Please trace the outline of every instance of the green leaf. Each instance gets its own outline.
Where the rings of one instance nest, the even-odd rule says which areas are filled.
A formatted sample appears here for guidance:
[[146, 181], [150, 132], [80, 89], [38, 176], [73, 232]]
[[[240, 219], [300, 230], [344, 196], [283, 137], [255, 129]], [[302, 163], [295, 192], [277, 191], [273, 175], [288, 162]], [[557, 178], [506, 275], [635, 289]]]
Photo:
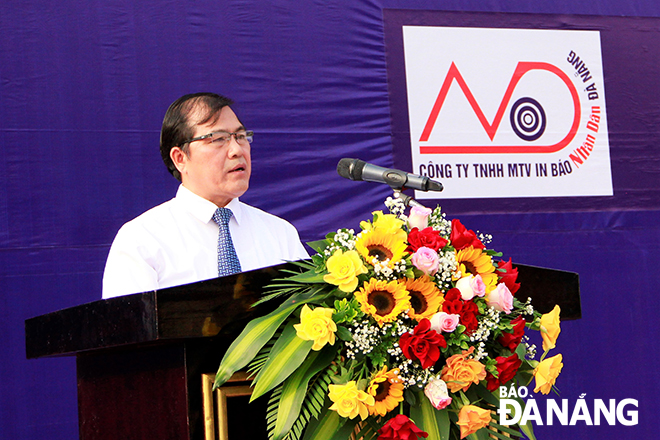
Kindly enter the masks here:
[[282, 332], [276, 332], [274, 337], [269, 340], [262, 348], [259, 352], [247, 366], [247, 372], [250, 378], [256, 376], [261, 369], [265, 364], [270, 356], [270, 352], [276, 340]]
[[[533, 431], [533, 426], [531, 422], [532, 421], [526, 420], [528, 421], [524, 424], [518, 424], [518, 425], [525, 435], [531, 440], [536, 440], [536, 438]], [[514, 398], [520, 405], [524, 413], [525, 406], [525, 402], [522, 399], [518, 397], [519, 398]]]
[[259, 373], [253, 382], [253, 391], [249, 402], [251, 402], [272, 389], [283, 381], [301, 365], [311, 350], [313, 345], [313, 341], [304, 340], [297, 336], [293, 320], [286, 325], [286, 326], [278, 339], [272, 349], [268, 360]]
[[420, 404], [418, 400], [417, 395], [411, 388], [407, 388], [404, 392], [404, 398], [407, 403], [412, 406], [416, 406]]
[[[299, 260], [295, 261], [290, 261], [289, 264], [297, 266], [302, 268], [306, 270], [312, 269], [314, 268], [314, 264], [308, 260]], [[290, 273], [296, 273], [283, 268], [281, 271], [286, 271]]]
[[[289, 432], [285, 435], [284, 439], [289, 440], [299, 440], [302, 436], [306, 428], [312, 420], [316, 420], [324, 409], [330, 377], [335, 371], [335, 366], [331, 363], [330, 366], [315, 376], [311, 380], [299, 415]], [[269, 400], [267, 415], [268, 435], [269, 440], [273, 440], [273, 432], [278, 414], [281, 393], [284, 385], [282, 384], [274, 389]]]
[[214, 389], [225, 383], [234, 373], [248, 364], [275, 333], [280, 326], [289, 316], [292, 312], [302, 304], [310, 301], [314, 296], [314, 292], [306, 292], [293, 295], [285, 301], [274, 311], [269, 314], [259, 318], [256, 318], [249, 322], [243, 331], [233, 342], [225, 354], [217, 371], [214, 385]]
[[318, 373], [330, 365], [336, 355], [337, 348], [328, 345], [320, 351], [311, 353], [300, 367], [290, 376], [284, 381], [277, 411], [277, 420], [273, 432], [273, 436], [275, 440], [281, 440], [291, 428], [299, 415], [302, 404], [308, 391], [308, 385], [311, 378]]
[[325, 274], [321, 273], [317, 273], [313, 270], [311, 270], [286, 278], [289, 280], [295, 281], [301, 283], [308, 284], [325, 283], [323, 278]]
[[474, 390], [479, 397], [480, 397], [486, 402], [496, 407], [499, 407], [500, 401], [498, 397], [494, 393], [489, 391], [486, 387], [481, 384], [476, 385], [469, 388], [474, 389]]
[[346, 440], [354, 428], [358, 418], [351, 420], [340, 417], [337, 412], [326, 408], [324, 412], [320, 414], [317, 420], [313, 420], [306, 429], [303, 440]]
[[337, 329], [336, 336], [340, 339], [344, 341], [352, 341], [353, 339], [352, 333], [346, 328], [342, 326], [338, 326]]
[[365, 440], [375, 440], [379, 436], [378, 431], [387, 421], [381, 418], [379, 418], [378, 424], [373, 417], [369, 417], [371, 418], [366, 419], [364, 425], [355, 438]]
[[339, 323], [343, 322], [346, 316], [346, 311], [340, 310], [342, 311], [338, 311], [336, 310], [333, 315], [332, 318], [333, 320], [336, 324]]
[[467, 436], [470, 440], [488, 440], [490, 439], [490, 435], [493, 431], [490, 430], [486, 428], [482, 428], [477, 431]]
[[503, 440], [511, 440], [511, 437], [503, 434], [497, 431], [489, 430], [488, 431], [488, 432], [491, 438], [494, 437], [496, 437]]
[[440, 410], [436, 410], [427, 398], [418, 393], [417, 398], [422, 403], [418, 406], [411, 407], [410, 411], [411, 417], [419, 428], [428, 433], [428, 439], [449, 440], [450, 423], [447, 409]]
[[492, 427], [498, 431], [505, 432], [503, 433], [509, 434], [508, 438], [506, 435], [493, 433], [493, 435], [495, 435], [501, 438], [510, 439], [511, 434], [512, 435], [516, 437], [522, 437], [522, 434], [518, 431], [502, 425], [496, 423], [491, 420], [490, 425]]
[[299, 284], [292, 284], [290, 285], [275, 285], [265, 286], [265, 289], [270, 289], [269, 293], [263, 295], [261, 298], [251, 305], [253, 308], [264, 303], [271, 301], [279, 297], [287, 295], [290, 296], [297, 293], [301, 293], [310, 291], [312, 289], [304, 287]]
[[319, 254], [316, 254], [312, 256], [312, 261], [313, 265], [317, 268], [315, 270], [319, 271], [325, 267], [325, 258]]
[[322, 239], [324, 240], [319, 240], [305, 243], [311, 248], [318, 253], [322, 253], [328, 245], [329, 243], [330, 242], [326, 239]]
[[536, 440], [536, 438], [533, 431], [533, 427], [531, 422], [527, 420], [527, 423], [523, 425], [519, 425], [524, 434], [531, 440]]

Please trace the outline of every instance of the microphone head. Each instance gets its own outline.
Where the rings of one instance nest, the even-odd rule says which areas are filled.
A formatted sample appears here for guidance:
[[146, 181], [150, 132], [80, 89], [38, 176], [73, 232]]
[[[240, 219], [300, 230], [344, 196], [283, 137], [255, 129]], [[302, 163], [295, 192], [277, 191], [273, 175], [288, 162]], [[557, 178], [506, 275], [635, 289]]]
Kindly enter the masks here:
[[358, 159], [342, 158], [339, 162], [337, 166], [337, 171], [340, 176], [352, 180], [362, 180], [362, 171], [367, 163]]
[[428, 187], [427, 191], [433, 191], [440, 192], [444, 190], [442, 183], [432, 180], [429, 179]]

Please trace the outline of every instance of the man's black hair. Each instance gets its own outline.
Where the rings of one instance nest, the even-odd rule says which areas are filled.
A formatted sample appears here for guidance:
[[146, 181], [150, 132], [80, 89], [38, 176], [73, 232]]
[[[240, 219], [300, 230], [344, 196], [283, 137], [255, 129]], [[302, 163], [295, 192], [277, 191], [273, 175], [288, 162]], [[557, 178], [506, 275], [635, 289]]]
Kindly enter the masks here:
[[[233, 105], [233, 101], [226, 97], [213, 93], [201, 92], [203, 93], [188, 94], [181, 97], [171, 104], [165, 115], [161, 131], [160, 144], [161, 156], [170, 173], [181, 182], [181, 176], [171, 159], [170, 154], [172, 148], [179, 146], [187, 156], [189, 144], [184, 142], [194, 137], [194, 125], [200, 125], [213, 122], [213, 118], [217, 119], [222, 108]], [[192, 113], [201, 112], [201, 120], [191, 123], [190, 118]]]

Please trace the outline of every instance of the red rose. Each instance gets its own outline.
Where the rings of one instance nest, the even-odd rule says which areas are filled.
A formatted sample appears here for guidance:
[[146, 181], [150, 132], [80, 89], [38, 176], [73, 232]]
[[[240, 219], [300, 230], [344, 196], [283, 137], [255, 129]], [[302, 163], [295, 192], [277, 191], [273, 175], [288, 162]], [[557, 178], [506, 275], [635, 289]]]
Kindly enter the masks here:
[[458, 219], [452, 219], [452, 230], [450, 236], [450, 240], [453, 247], [457, 250], [463, 249], [469, 246], [473, 246], [475, 248], [484, 249], [485, 245], [478, 239], [474, 231], [468, 230], [462, 225]]
[[447, 344], [443, 336], [431, 329], [431, 325], [429, 320], [424, 317], [415, 328], [413, 333], [405, 333], [400, 337], [399, 344], [402, 351], [405, 357], [412, 360], [416, 359], [420, 361], [423, 369], [429, 368], [437, 362], [440, 356], [440, 347], [446, 348]]
[[505, 333], [497, 339], [504, 347], [509, 349], [511, 352], [515, 351], [517, 347], [521, 341], [524, 335], [525, 327], [525, 320], [521, 317], [523, 316], [519, 316], [510, 322], [513, 326], [513, 333]]
[[487, 382], [487, 387], [490, 391], [494, 391], [498, 386], [503, 385], [510, 381], [514, 377], [522, 363], [522, 360], [515, 354], [508, 357], [499, 356], [495, 359], [497, 363], [496, 366], [498, 374], [497, 379], [491, 374], [489, 372], [486, 378]]
[[406, 416], [402, 414], [399, 414], [391, 419], [381, 428], [378, 431], [379, 436], [377, 440], [418, 440], [420, 437], [427, 438], [428, 434], [420, 429]]
[[461, 293], [459, 289], [457, 288], [452, 288], [446, 292], [445, 297], [445, 301], [451, 301], [460, 300], [461, 298]]
[[407, 250], [411, 254], [418, 250], [421, 247], [429, 247], [437, 252], [448, 244], [448, 240], [441, 237], [439, 232], [434, 230], [430, 227], [425, 228], [421, 231], [415, 227], [409, 232], [408, 239], [409, 246]]
[[456, 288], [453, 288], [446, 292], [445, 296], [445, 300], [442, 305], [442, 311], [449, 314], [460, 314], [463, 309], [463, 303], [462, 303], [460, 290]]
[[520, 283], [516, 282], [518, 274], [518, 268], [513, 268], [512, 263], [510, 258], [508, 262], [498, 261], [498, 268], [497, 272], [499, 276], [499, 281], [504, 283], [512, 294], [513, 296], [517, 292], [520, 287]]
[[477, 305], [471, 300], [469, 301], [465, 301], [463, 305], [463, 309], [460, 314], [460, 318], [459, 322], [466, 327], [465, 333], [470, 334], [478, 328], [478, 322], [476, 316], [478, 315], [479, 309]]
[[451, 288], [445, 295], [445, 300], [442, 305], [442, 311], [449, 314], [459, 314], [459, 322], [466, 327], [466, 334], [469, 334], [478, 328], [477, 316], [479, 312], [478, 306], [471, 300], [467, 301], [462, 301], [460, 290], [456, 288]]

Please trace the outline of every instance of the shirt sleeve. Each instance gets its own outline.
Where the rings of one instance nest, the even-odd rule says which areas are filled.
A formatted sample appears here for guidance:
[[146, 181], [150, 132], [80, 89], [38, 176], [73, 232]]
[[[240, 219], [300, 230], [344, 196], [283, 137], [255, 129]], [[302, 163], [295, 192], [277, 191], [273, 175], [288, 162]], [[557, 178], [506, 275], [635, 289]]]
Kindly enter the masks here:
[[288, 230], [288, 243], [290, 258], [285, 258], [289, 261], [294, 261], [304, 259], [309, 259], [310, 257], [300, 239], [299, 234], [297, 230], [293, 225], [289, 224], [290, 228]]
[[104, 272], [102, 295], [103, 299], [155, 290], [158, 288], [158, 275], [152, 256], [146, 251], [146, 247], [139, 244], [140, 237], [124, 225], [119, 231], [110, 249]]

